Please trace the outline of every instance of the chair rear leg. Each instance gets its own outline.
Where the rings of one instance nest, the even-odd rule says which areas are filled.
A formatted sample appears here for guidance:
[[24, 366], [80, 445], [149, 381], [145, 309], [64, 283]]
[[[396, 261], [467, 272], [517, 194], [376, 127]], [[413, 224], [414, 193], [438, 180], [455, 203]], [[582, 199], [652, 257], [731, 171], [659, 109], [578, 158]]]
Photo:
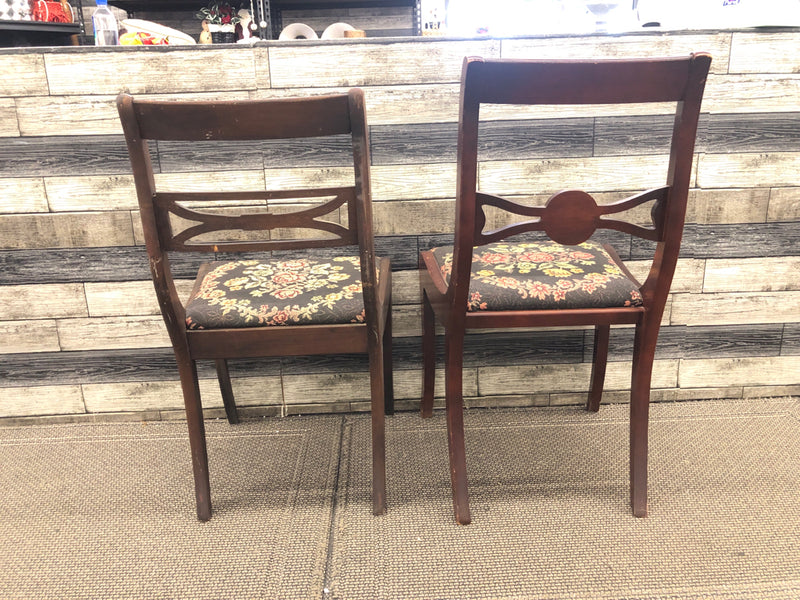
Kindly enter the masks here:
[[649, 402], [654, 356], [658, 333], [658, 322], [653, 325], [646, 320], [636, 326], [631, 386], [630, 423], [630, 490], [632, 511], [636, 517], [645, 517], [647, 513], [648, 445]]
[[370, 367], [371, 413], [372, 464], [372, 487], [373, 515], [384, 515], [386, 511], [386, 479], [385, 456], [385, 385], [384, 374], [385, 362], [383, 352], [383, 341], [374, 340], [370, 339], [369, 357]]
[[199, 520], [206, 521], [211, 518], [212, 510], [210, 496], [210, 487], [207, 452], [202, 406], [201, 401], [195, 361], [179, 355], [176, 351], [176, 358], [178, 365], [184, 399], [192, 458], [193, 472], [194, 477], [197, 515]]
[[392, 354], [392, 314], [391, 303], [389, 303], [386, 322], [382, 341], [383, 345], [383, 370], [385, 415], [394, 415], [393, 373]]
[[423, 289], [422, 296], [422, 325], [423, 329], [422, 336], [423, 382], [423, 387], [421, 405], [421, 417], [428, 418], [432, 416], [434, 397], [435, 371], [436, 362], [435, 341], [435, 314], [425, 291]]
[[446, 403], [449, 457], [453, 503], [456, 522], [465, 526], [470, 523], [471, 517], [469, 505], [466, 463], [465, 438], [463, 416], [463, 388], [462, 384], [463, 352], [463, 333], [459, 336], [453, 336], [447, 332], [446, 337], [445, 357], [446, 369]]
[[591, 382], [589, 394], [587, 401], [586, 410], [593, 412], [598, 412], [603, 392], [607, 361], [610, 333], [610, 325], [596, 325], [594, 333], [593, 360], [591, 376]]
[[230, 424], [237, 424], [239, 420], [230, 379], [230, 376], [226, 359], [216, 359], [215, 363], [219, 384], [227, 419]]

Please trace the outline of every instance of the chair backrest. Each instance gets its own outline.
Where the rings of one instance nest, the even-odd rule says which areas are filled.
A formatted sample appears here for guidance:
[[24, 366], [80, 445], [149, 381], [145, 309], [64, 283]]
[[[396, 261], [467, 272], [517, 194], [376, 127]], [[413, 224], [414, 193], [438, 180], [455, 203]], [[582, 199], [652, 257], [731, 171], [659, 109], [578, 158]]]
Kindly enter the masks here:
[[[657, 242], [657, 247], [649, 275], [641, 290], [646, 303], [656, 297], [665, 301], [679, 253], [692, 168], [693, 153], [702, 96], [711, 58], [708, 54], [698, 53], [687, 57], [633, 60], [528, 60], [465, 58], [462, 72], [458, 146], [458, 171], [455, 240], [451, 289], [453, 306], [466, 306], [473, 247], [531, 231], [543, 231], [551, 240], [571, 246], [585, 241], [598, 229], [612, 229]], [[478, 190], [478, 139], [481, 104], [530, 105], [567, 105], [653, 103], [675, 102], [676, 109], [665, 185], [609, 205], [598, 205], [588, 193], [577, 190], [567, 190], [553, 195], [544, 206], [527, 206]], [[646, 227], [607, 217], [612, 214], [627, 210], [653, 200], [653, 227]], [[487, 206], [530, 219], [485, 232]]]
[[[118, 96], [117, 104], [131, 160], [151, 271], [162, 308], [171, 308], [182, 323], [183, 309], [177, 298], [170, 269], [168, 252], [264, 252], [359, 245], [365, 305], [371, 306], [376, 276], [372, 224], [368, 138], [363, 91], [353, 88], [346, 94], [299, 98], [209, 102], [140, 100], [124, 93]], [[248, 191], [164, 192], [157, 189], [148, 141], [213, 142], [241, 141], [243, 150], [262, 140], [290, 140], [346, 135], [351, 139], [354, 184], [334, 187], [271, 190], [267, 179], [266, 189]], [[192, 203], [201, 203], [206, 206], [238, 204], [245, 206], [253, 200], [263, 202], [263, 211], [257, 207], [242, 214], [223, 214], [192, 208]], [[318, 203], [309, 208], [285, 212], [287, 201], [308, 202], [315, 199]], [[292, 229], [318, 232], [315, 237], [274, 236]], [[269, 212], [269, 202], [278, 200], [282, 204], [280, 213]], [[176, 223], [188, 221], [192, 224], [176, 232]], [[346, 224], [340, 223], [340, 209], [346, 210]], [[240, 232], [245, 239], [230, 239], [231, 232]], [[260, 239], [249, 239], [259, 231], [265, 232]]]

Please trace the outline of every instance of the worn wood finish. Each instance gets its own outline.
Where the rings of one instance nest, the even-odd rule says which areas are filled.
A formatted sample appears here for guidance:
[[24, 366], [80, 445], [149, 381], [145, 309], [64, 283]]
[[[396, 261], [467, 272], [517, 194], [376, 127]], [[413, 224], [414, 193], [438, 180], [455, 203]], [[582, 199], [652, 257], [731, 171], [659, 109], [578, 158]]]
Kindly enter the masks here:
[[[420, 276], [423, 308], [423, 379], [422, 416], [430, 416], [434, 397], [435, 348], [434, 325], [437, 319], [444, 325], [447, 425], [453, 504], [457, 523], [470, 523], [463, 416], [462, 372], [466, 329], [481, 328], [595, 325], [592, 383], [586, 408], [598, 410], [606, 371], [610, 324], [635, 324], [635, 333], [631, 381], [630, 456], [631, 505], [635, 516], [647, 515], [647, 471], [648, 409], [658, 333], [678, 257], [685, 216], [702, 95], [710, 64], [710, 55], [700, 53], [682, 59], [559, 61], [465, 59], [463, 64], [458, 143], [458, 173], [453, 260], [449, 283], [445, 279], [430, 252], [422, 252]], [[508, 192], [509, 162], [488, 176], [492, 164], [479, 172], [479, 112], [482, 104], [598, 104], [675, 101], [676, 105], [669, 156], [657, 162], [666, 166], [666, 187], [657, 187], [611, 205], [598, 206], [590, 194], [575, 190], [557, 193], [542, 207], [524, 206], [501, 197], [478, 191], [478, 185], [495, 193]], [[531, 231], [544, 231], [550, 239], [563, 244], [575, 244], [587, 239], [602, 226], [657, 244], [649, 272], [640, 289], [645, 304], [641, 307], [586, 309], [491, 311], [467, 312], [473, 247]], [[599, 218], [647, 202], [654, 201], [659, 208], [650, 227]], [[631, 174], [632, 183], [616, 182], [616, 189], [652, 187], [652, 164], [644, 168], [637, 156], [638, 167], [620, 171], [618, 163], [610, 171], [617, 180]], [[491, 231], [484, 231], [486, 205], [532, 219]], [[523, 161], [516, 163], [519, 174], [527, 175], [540, 187], [555, 185], [553, 175], [540, 176], [551, 163], [546, 162], [532, 168]], [[677, 361], [661, 361], [671, 365], [672, 378], [677, 385]], [[584, 170], [577, 184], [591, 186]], [[557, 188], [575, 184], [571, 176]], [[599, 159], [580, 159], [586, 167]], [[639, 183], [642, 173], [648, 175], [648, 184]]]
[[[341, 353], [368, 354], [372, 425], [372, 449], [373, 513], [382, 514], [386, 509], [384, 413], [393, 411], [391, 340], [391, 269], [389, 259], [376, 259], [373, 235], [369, 153], [363, 91], [354, 89], [345, 94], [289, 99], [231, 102], [167, 102], [140, 100], [121, 93], [117, 101], [133, 170], [151, 273], [161, 310], [176, 357], [189, 430], [198, 518], [207, 521], [211, 516], [210, 484], [197, 360], [214, 360], [221, 397], [230, 424], [238, 421], [228, 358]], [[181, 253], [255, 256], [262, 252], [305, 253], [317, 247], [335, 251], [342, 246], [358, 247], [366, 322], [340, 325], [289, 325], [274, 327], [187, 329], [184, 305], [173, 280], [170, 257]], [[179, 191], [170, 186], [162, 192], [161, 181], [155, 176], [147, 140], [171, 141], [212, 140], [247, 142], [341, 135], [350, 137], [352, 183], [308, 189], [308, 184], [288, 190], [283, 185], [267, 190], [260, 186], [248, 191]], [[243, 216], [198, 209], [198, 205], [251, 202]], [[293, 228], [319, 230], [333, 237], [278, 237], [280, 231]], [[269, 232], [261, 241], [240, 238], [230, 241], [221, 233], [229, 230]], [[315, 206], [279, 204], [296, 198], [319, 198]], [[190, 228], [172, 228], [175, 217], [195, 223]], [[268, 205], [277, 201], [282, 210], [272, 211]], [[339, 215], [346, 215], [347, 224], [339, 224]]]

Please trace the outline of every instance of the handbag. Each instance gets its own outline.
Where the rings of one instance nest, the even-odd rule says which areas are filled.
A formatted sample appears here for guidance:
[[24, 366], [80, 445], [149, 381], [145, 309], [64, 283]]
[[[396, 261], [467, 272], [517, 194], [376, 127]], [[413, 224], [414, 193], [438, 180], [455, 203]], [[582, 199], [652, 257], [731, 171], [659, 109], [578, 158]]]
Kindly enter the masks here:
[[65, 0], [56, 1], [38, 0], [33, 1], [33, 19], [37, 21], [55, 22], [64, 23], [69, 23], [73, 22], [73, 13], [70, 4]]

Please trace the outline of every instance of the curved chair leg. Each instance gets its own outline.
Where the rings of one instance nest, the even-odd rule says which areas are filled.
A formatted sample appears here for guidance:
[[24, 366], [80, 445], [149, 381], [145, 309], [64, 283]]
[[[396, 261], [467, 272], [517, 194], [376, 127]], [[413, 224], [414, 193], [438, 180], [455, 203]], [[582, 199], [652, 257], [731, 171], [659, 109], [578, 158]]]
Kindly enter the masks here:
[[384, 397], [385, 387], [384, 372], [385, 364], [383, 350], [383, 340], [374, 340], [370, 336], [369, 347], [371, 407], [372, 469], [372, 489], [373, 515], [383, 515], [386, 511], [386, 480], [385, 457], [385, 404]]
[[394, 415], [393, 371], [392, 358], [392, 315], [391, 300], [389, 300], [386, 322], [382, 341], [383, 347], [383, 370], [385, 415]]
[[210, 488], [206, 442], [202, 407], [197, 376], [196, 363], [187, 357], [181, 357], [176, 351], [176, 356], [184, 399], [192, 458], [197, 512], [198, 519], [205, 522], [211, 518], [212, 511], [210, 497]]
[[593, 356], [593, 360], [591, 376], [591, 385], [586, 408], [590, 412], [598, 412], [603, 392], [607, 361], [610, 333], [610, 325], [596, 325], [594, 335]]
[[239, 420], [233, 393], [227, 361], [226, 359], [216, 359], [215, 363], [219, 384], [227, 419], [230, 424], [238, 424]]
[[424, 290], [422, 291], [422, 324], [423, 330], [422, 334], [423, 374], [423, 388], [421, 406], [421, 417], [428, 418], [432, 416], [434, 397], [435, 371], [436, 362], [435, 341], [435, 314], [428, 298]]
[[635, 517], [643, 517], [647, 516], [648, 437], [649, 403], [653, 364], [659, 324], [646, 321], [636, 326], [631, 386], [630, 421], [630, 482], [631, 504]]
[[465, 525], [470, 524], [471, 518], [469, 505], [463, 413], [463, 393], [462, 378], [464, 334], [454, 335], [448, 331], [446, 335], [445, 347], [446, 379], [446, 402], [449, 458], [454, 511], [457, 523]]

